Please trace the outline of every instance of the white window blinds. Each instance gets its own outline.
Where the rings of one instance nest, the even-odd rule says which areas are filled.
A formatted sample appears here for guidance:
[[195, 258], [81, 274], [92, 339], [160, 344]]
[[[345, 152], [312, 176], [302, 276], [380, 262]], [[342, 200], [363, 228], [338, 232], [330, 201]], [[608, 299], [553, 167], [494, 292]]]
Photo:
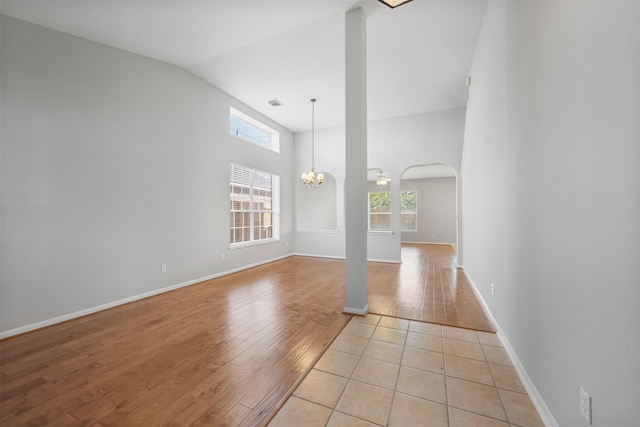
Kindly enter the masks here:
[[271, 173], [255, 169], [235, 163], [230, 163], [230, 242], [231, 246], [254, 242], [265, 241], [279, 238], [279, 176]]

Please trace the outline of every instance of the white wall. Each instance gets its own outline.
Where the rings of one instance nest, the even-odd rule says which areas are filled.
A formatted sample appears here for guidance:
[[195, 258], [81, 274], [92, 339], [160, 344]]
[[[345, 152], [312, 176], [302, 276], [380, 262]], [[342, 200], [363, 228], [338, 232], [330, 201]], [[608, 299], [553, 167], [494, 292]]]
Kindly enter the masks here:
[[[637, 426], [640, 418], [640, 314], [640, 3], [634, 2], [490, 2], [471, 71], [472, 80], [463, 166], [463, 205], [465, 266], [550, 412], [549, 425], [572, 426], [588, 425], [579, 412], [579, 386], [583, 386], [593, 397], [593, 426]], [[490, 294], [491, 283], [495, 283], [496, 296]]]
[[[2, 158], [2, 269], [0, 330], [4, 332], [189, 281], [287, 255], [292, 249], [293, 176], [291, 176], [293, 134], [261, 117], [280, 132], [281, 155], [236, 139], [228, 134], [229, 106], [251, 113], [236, 101], [180, 68], [3, 16], [1, 24]], [[229, 251], [229, 165], [230, 160], [281, 174], [281, 242]], [[161, 265], [166, 263], [168, 271], [161, 275]]]
[[[390, 185], [394, 206], [392, 221], [393, 234], [369, 233], [368, 238], [368, 259], [399, 262], [401, 240], [399, 206], [400, 177], [407, 168], [417, 165], [442, 163], [450, 166], [458, 173], [460, 173], [465, 121], [465, 108], [450, 110], [371, 122], [368, 125], [368, 167], [381, 169], [387, 172], [391, 178]], [[318, 232], [296, 232], [295, 243], [295, 252], [310, 255], [344, 257], [344, 187], [345, 165], [345, 135], [344, 127], [316, 129], [315, 135], [316, 147], [316, 170], [329, 172], [336, 178], [337, 186], [338, 231], [334, 233]], [[310, 167], [311, 132], [294, 134], [294, 173], [298, 175]]]
[[417, 190], [417, 232], [402, 232], [402, 242], [450, 244], [456, 244], [456, 224], [457, 220], [456, 201], [456, 177], [440, 178], [402, 180], [400, 186], [401, 191]]
[[295, 186], [297, 199], [296, 224], [298, 230], [331, 231], [336, 231], [338, 214], [337, 209], [337, 184], [335, 179], [330, 173], [325, 173], [323, 182], [317, 187], [308, 187], [301, 185]]

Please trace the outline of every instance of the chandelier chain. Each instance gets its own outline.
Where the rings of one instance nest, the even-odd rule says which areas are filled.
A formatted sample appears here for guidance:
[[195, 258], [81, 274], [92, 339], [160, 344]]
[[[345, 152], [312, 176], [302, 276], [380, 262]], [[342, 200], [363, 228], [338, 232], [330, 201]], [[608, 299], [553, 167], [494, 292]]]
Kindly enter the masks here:
[[304, 185], [308, 188], [316, 189], [320, 187], [324, 180], [324, 173], [320, 172], [316, 174], [315, 171], [315, 105], [316, 99], [310, 99], [312, 106], [312, 131], [311, 129], [312, 147], [311, 153], [312, 161], [312, 166], [310, 171], [301, 173], [301, 177]]
[[315, 105], [316, 99], [311, 99], [312, 105], [312, 171], [315, 170]]

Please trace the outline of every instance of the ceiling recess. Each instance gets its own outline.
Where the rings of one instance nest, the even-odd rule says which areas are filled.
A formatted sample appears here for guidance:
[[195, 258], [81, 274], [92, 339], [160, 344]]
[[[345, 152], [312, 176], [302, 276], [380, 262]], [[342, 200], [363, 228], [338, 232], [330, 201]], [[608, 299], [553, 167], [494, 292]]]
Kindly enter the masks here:
[[378, 0], [382, 3], [390, 7], [390, 8], [394, 8], [406, 3], [407, 3], [413, 0]]
[[268, 102], [271, 106], [276, 107], [283, 105], [281, 102], [275, 99], [269, 101]]

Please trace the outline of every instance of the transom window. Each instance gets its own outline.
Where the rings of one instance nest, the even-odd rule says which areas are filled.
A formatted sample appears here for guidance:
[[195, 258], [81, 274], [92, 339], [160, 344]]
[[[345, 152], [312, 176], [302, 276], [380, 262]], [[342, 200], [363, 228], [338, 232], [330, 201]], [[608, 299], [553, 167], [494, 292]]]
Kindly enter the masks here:
[[371, 231], [383, 231], [391, 230], [391, 192], [368, 192], [369, 204], [369, 214], [368, 216], [369, 220], [368, 229]]
[[409, 190], [400, 192], [401, 208], [400, 214], [401, 216], [401, 231], [417, 231], [417, 191], [413, 190]]
[[279, 132], [269, 127], [257, 120], [231, 107], [230, 108], [230, 134], [237, 137], [254, 144], [274, 151], [279, 153]]
[[279, 239], [279, 176], [268, 172], [255, 169], [235, 163], [230, 163], [230, 243], [232, 247], [257, 242]]

